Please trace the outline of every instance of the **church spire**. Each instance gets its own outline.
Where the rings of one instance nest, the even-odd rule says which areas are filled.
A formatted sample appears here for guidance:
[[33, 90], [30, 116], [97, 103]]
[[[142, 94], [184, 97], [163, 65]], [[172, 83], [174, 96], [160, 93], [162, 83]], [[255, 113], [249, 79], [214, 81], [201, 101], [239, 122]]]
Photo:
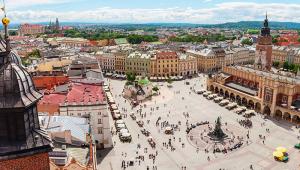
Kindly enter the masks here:
[[263, 23], [263, 27], [261, 29], [261, 36], [270, 36], [270, 31], [268, 18], [267, 11], [266, 13], [266, 17]]

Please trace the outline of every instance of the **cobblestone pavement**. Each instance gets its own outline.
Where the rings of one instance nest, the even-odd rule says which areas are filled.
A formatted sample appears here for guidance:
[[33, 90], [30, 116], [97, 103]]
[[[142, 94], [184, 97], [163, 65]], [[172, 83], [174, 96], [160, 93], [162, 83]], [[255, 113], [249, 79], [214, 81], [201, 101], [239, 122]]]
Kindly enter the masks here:
[[[298, 142], [297, 137], [300, 132], [292, 125], [286, 122], [279, 122], [275, 120], [265, 120], [259, 115], [252, 118], [253, 126], [249, 131], [250, 135], [249, 145], [242, 147], [236, 151], [225, 154], [220, 154], [206, 153], [202, 150], [197, 151], [196, 147], [189, 143], [186, 132], [186, 120], [189, 124], [204, 121], [214, 122], [218, 116], [222, 116], [222, 122], [226, 122], [229, 125], [243, 131], [248, 131], [236, 121], [244, 118], [226, 109], [200, 95], [191, 92], [190, 88], [200, 89], [205, 87], [205, 78], [200, 77], [189, 80], [190, 85], [185, 85], [184, 81], [175, 81], [172, 88], [168, 88], [164, 82], [160, 88], [161, 96], [152, 98], [152, 101], [146, 101], [147, 107], [142, 109], [142, 114], [146, 113], [146, 117], [141, 118], [137, 111], [141, 106], [132, 109], [128, 101], [119, 95], [121, 94], [125, 81], [115, 80], [108, 80], [111, 90], [120, 109], [124, 114], [128, 114], [132, 112], [136, 113], [137, 117], [145, 122], [144, 128], [150, 131], [153, 138], [156, 143], [156, 149], [151, 149], [146, 137], [141, 133], [141, 129], [129, 115], [124, 119], [132, 137], [132, 143], [121, 143], [117, 135], [113, 135], [113, 139], [116, 143], [115, 147], [109, 151], [105, 157], [98, 151], [104, 157], [98, 163], [99, 170], [117, 170], [121, 169], [122, 160], [127, 161], [131, 160], [135, 162], [135, 166], [129, 166], [127, 169], [137, 170], [142, 169], [146, 170], [147, 166], [152, 170], [154, 165], [159, 170], [181, 170], [185, 165], [187, 170], [217, 170], [221, 168], [231, 170], [237, 170], [250, 169], [250, 165], [253, 165], [253, 169], [295, 170], [299, 169], [300, 159], [300, 150], [296, 150], [292, 147]], [[164, 134], [160, 126], [156, 127], [156, 120], [161, 117], [160, 122], [167, 121], [171, 124], [176, 124], [181, 120], [180, 131], [174, 131], [174, 136]], [[290, 160], [286, 163], [276, 162], [273, 158], [272, 154], [277, 146], [283, 146], [287, 148]], [[171, 151], [170, 147], [166, 148], [164, 144], [169, 142], [169, 139], [176, 150]], [[155, 154], [158, 153], [154, 162], [148, 157], [149, 153]], [[137, 155], [145, 157], [145, 161], [141, 161], [139, 166], [139, 161], [135, 159]], [[264, 142], [259, 138], [259, 133], [266, 138]], [[137, 144], [141, 144], [141, 149], [137, 149]], [[188, 119], [183, 113], [189, 113]], [[266, 128], [270, 129], [270, 133], [266, 133]], [[122, 111], [122, 108], [127, 109], [127, 112]], [[111, 120], [112, 128], [114, 122]], [[144, 152], [146, 147], [147, 153]], [[155, 107], [159, 107], [158, 111]], [[147, 120], [150, 120], [148, 125]]]

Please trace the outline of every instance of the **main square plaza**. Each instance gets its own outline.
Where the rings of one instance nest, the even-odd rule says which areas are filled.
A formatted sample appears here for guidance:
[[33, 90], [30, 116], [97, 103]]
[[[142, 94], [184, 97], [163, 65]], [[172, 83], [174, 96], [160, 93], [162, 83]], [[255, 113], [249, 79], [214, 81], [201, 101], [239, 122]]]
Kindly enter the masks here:
[[[118, 107], [122, 114], [123, 119], [132, 137], [131, 143], [121, 142], [114, 127], [112, 128], [114, 145], [113, 148], [98, 156], [101, 160], [98, 164], [99, 169], [142, 169], [181, 170], [185, 169], [192, 170], [214, 170], [225, 169], [232, 170], [255, 169], [294, 170], [299, 169], [300, 153], [294, 146], [299, 140], [299, 130], [296, 124], [282, 120], [278, 120], [258, 113], [251, 117], [252, 127], [246, 127], [241, 125], [239, 121], [245, 118], [241, 115], [235, 113], [235, 109], [229, 110], [195, 92], [207, 89], [207, 75], [201, 74], [195, 78], [178, 81], [174, 81], [171, 86], [166, 82], [153, 83], [159, 87], [160, 95], [156, 96], [133, 107], [129, 100], [123, 98], [122, 93], [125, 81], [111, 79], [107, 79], [107, 83]], [[241, 145], [234, 149], [223, 152], [216, 152], [213, 150], [214, 142], [209, 142], [201, 139], [206, 127], [213, 128], [218, 117], [220, 117], [223, 131], [230, 137], [239, 138]], [[274, 160], [273, 153], [279, 146], [286, 148], [289, 155], [289, 161], [285, 163]], [[171, 126], [174, 130], [173, 134], [165, 134], [165, 128]], [[152, 148], [148, 141], [150, 135], [156, 145]], [[150, 134], [148, 137], [142, 134], [141, 129], [149, 130]], [[145, 122], [142, 128], [137, 123], [137, 120]], [[133, 120], [130, 116], [133, 112], [137, 119]], [[209, 122], [210, 125], [205, 124], [200, 126], [201, 122]], [[185, 131], [190, 127], [194, 127], [190, 132]]]

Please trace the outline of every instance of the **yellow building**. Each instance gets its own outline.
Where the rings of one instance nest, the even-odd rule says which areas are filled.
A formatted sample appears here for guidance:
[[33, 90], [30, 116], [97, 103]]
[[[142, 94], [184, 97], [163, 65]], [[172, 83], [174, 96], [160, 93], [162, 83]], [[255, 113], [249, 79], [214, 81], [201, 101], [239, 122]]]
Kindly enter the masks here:
[[125, 74], [125, 63], [126, 55], [128, 54], [124, 53], [115, 53], [115, 70], [117, 74]]
[[150, 60], [151, 56], [148, 54], [143, 54], [139, 52], [135, 52], [130, 54], [129, 54], [127, 58], [125, 60], [125, 72], [131, 72], [137, 74], [135, 75], [150, 76]]
[[166, 51], [159, 51], [152, 57], [151, 62], [151, 76], [158, 77], [162, 77], [177, 76], [178, 74], [178, 68], [179, 60], [178, 56], [176, 52]]

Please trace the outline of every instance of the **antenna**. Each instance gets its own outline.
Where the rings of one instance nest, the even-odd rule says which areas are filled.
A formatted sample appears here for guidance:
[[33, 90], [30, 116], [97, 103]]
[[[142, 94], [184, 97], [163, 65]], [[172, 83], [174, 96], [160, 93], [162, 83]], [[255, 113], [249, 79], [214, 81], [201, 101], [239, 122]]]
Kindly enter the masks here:
[[3, 7], [1, 9], [4, 13], [4, 18], [2, 19], [2, 23], [4, 26], [5, 34], [5, 38], [4, 36], [6, 47], [6, 51], [10, 51], [11, 50], [10, 48], [9, 37], [8, 30], [8, 26], [10, 22], [9, 18], [6, 17], [5, 1], [6, 0], [3, 0]]

